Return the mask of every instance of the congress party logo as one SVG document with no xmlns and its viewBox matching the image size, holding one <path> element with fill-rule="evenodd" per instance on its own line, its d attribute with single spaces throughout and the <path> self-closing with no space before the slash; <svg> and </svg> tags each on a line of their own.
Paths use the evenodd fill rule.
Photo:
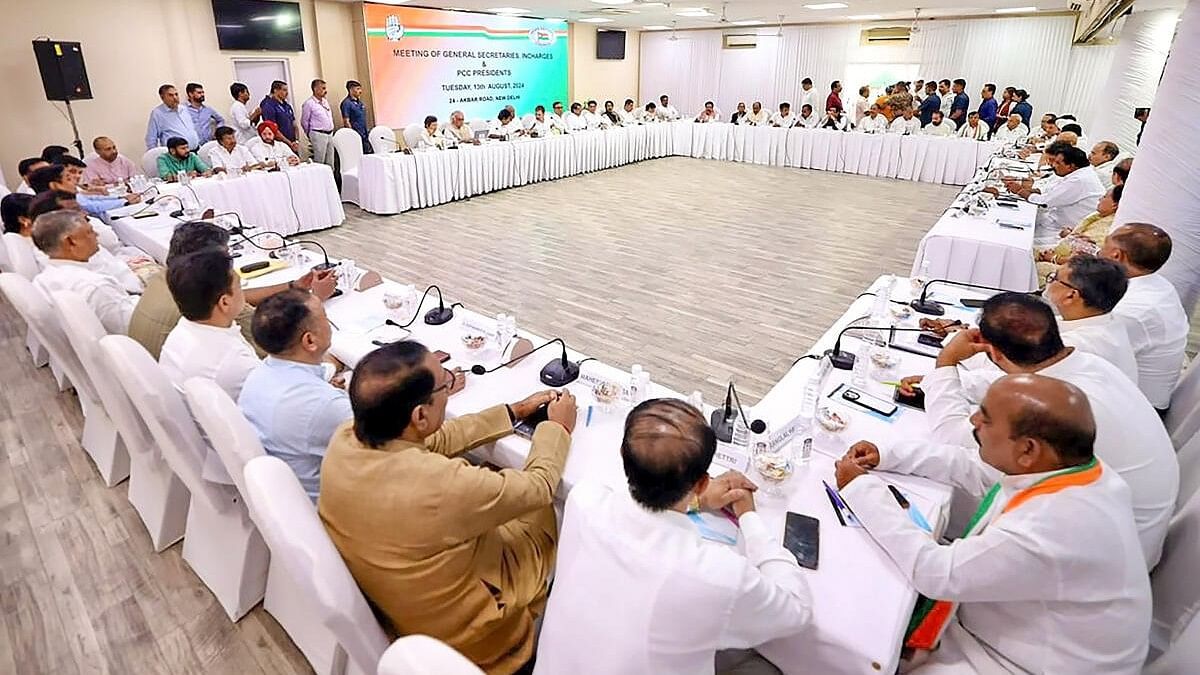
<svg viewBox="0 0 1200 675">
<path fill-rule="evenodd" d="M 391 41 L 398 41 L 404 34 L 404 29 L 399 20 L 398 16 L 394 15 L 390 15 L 386 18 L 385 29 L 385 34 L 387 39 Z"/>
<path fill-rule="evenodd" d="M 558 37 L 552 29 L 538 27 L 529 31 L 528 37 L 531 42 L 538 46 L 545 47 L 553 45 Z"/>
</svg>

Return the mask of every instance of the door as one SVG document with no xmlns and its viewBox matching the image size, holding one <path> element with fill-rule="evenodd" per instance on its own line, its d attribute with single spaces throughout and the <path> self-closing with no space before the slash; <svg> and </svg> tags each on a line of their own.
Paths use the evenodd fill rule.
<svg viewBox="0 0 1200 675">
<path fill-rule="evenodd" d="M 247 105 L 251 110 L 258 105 L 261 100 L 270 93 L 270 86 L 273 81 L 280 80 L 289 84 L 288 102 L 296 109 L 295 96 L 296 83 L 291 82 L 288 61 L 284 59 L 262 58 L 233 58 L 233 63 L 236 81 L 247 85 L 251 95 Z"/>
</svg>

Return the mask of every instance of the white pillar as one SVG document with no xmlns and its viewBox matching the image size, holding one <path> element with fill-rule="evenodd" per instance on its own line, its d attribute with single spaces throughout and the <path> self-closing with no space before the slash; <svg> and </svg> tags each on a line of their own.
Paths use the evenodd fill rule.
<svg viewBox="0 0 1200 675">
<path fill-rule="evenodd" d="M 1092 141 L 1108 140 L 1117 143 L 1123 154 L 1134 153 L 1140 122 L 1132 118 L 1135 107 L 1151 107 L 1179 16 L 1178 9 L 1164 9 L 1134 13 L 1125 18 L 1118 40 L 1108 76 L 1098 98 L 1101 102 L 1094 116 L 1093 128 L 1084 130 Z"/>
<path fill-rule="evenodd" d="M 1200 77 L 1200 0 L 1192 0 L 1184 10 L 1152 109 L 1116 218 L 1116 225 L 1132 222 L 1144 222 L 1159 226 L 1172 236 L 1174 252 L 1162 271 L 1174 284 L 1189 315 L 1200 294 L 1200 159 Z"/>
</svg>

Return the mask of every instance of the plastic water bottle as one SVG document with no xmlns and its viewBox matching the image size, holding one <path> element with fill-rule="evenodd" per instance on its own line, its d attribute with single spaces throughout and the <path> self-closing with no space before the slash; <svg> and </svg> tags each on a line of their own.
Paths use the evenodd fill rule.
<svg viewBox="0 0 1200 675">
<path fill-rule="evenodd" d="M 891 275 L 885 275 L 881 280 L 879 287 L 875 291 L 875 297 L 871 317 L 872 324 L 878 326 L 890 325 L 889 314 L 889 308 L 891 293 L 895 278 Z"/>
<path fill-rule="evenodd" d="M 858 348 L 855 355 L 855 359 L 852 371 L 852 385 L 861 389 L 866 387 L 868 383 L 869 365 L 870 356 L 869 355 L 870 349 L 867 341 L 860 341 Z"/>
<path fill-rule="evenodd" d="M 505 316 L 505 333 L 508 340 L 514 339 L 517 335 L 517 327 L 515 315 L 507 314 Z"/>
<path fill-rule="evenodd" d="M 638 363 L 631 366 L 628 388 L 629 402 L 631 407 L 638 405 L 641 401 L 643 395 L 641 390 L 642 380 L 642 368 Z"/>
<path fill-rule="evenodd" d="M 918 294 L 922 291 L 924 286 L 930 279 L 930 270 L 931 264 L 927 257 L 922 262 L 918 276 L 911 279 L 911 284 L 914 294 Z"/>
<path fill-rule="evenodd" d="M 702 413 L 704 409 L 703 397 L 701 391 L 695 390 L 689 397 L 687 401 L 689 405 L 695 408 Z"/>
<path fill-rule="evenodd" d="M 639 375 L 639 391 L 643 401 L 650 398 L 651 384 L 651 377 L 649 371 L 643 369 Z"/>
<path fill-rule="evenodd" d="M 503 313 L 497 313 L 495 321 L 495 337 L 496 343 L 502 351 L 508 342 L 508 336 L 506 331 L 507 315 Z"/>
</svg>

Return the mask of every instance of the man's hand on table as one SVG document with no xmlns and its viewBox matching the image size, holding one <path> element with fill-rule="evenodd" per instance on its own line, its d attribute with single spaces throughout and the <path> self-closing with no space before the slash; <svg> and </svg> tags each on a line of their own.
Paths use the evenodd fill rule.
<svg viewBox="0 0 1200 675">
<path fill-rule="evenodd" d="M 937 319 L 921 318 L 919 321 L 919 328 L 940 338 L 945 338 L 951 332 L 967 328 L 962 321 L 955 319 Z"/>
<path fill-rule="evenodd" d="M 558 392 L 548 389 L 536 393 L 518 402 L 510 404 L 510 408 L 517 419 L 522 419 L 527 417 L 533 413 L 538 408 L 555 400 L 558 396 Z"/>
<path fill-rule="evenodd" d="M 304 274 L 293 283 L 294 287 L 310 291 L 323 301 L 331 297 L 336 289 L 337 278 L 335 269 L 327 269 L 325 270 L 310 270 Z"/>
<path fill-rule="evenodd" d="M 935 367 L 939 368 L 949 366 L 956 366 L 977 354 L 988 351 L 989 345 L 984 341 L 978 328 L 970 328 L 958 332 L 941 350 L 937 358 Z"/>
<path fill-rule="evenodd" d="M 917 375 L 902 377 L 898 389 L 902 395 L 910 397 L 916 395 L 917 389 L 916 385 L 917 385 L 923 380 L 923 376 Z"/>
<path fill-rule="evenodd" d="M 562 425 L 569 434 L 573 433 L 576 423 L 578 409 L 575 397 L 569 390 L 564 389 L 560 392 L 549 392 L 556 397 L 548 404 L 548 420 Z"/>
<path fill-rule="evenodd" d="M 847 451 L 843 458 L 835 462 L 835 478 L 839 490 L 843 488 L 857 477 L 866 474 L 868 470 L 878 466 L 880 459 L 878 447 L 873 443 L 866 441 L 860 441 L 853 444 Z"/>
<path fill-rule="evenodd" d="M 450 371 L 454 379 L 449 391 L 449 395 L 453 395 L 463 390 L 466 385 L 466 373 L 459 367 L 457 367 Z"/>
<path fill-rule="evenodd" d="M 731 507 L 735 514 L 740 517 L 743 513 L 754 510 L 753 492 L 757 490 L 757 486 L 743 474 L 737 471 L 731 470 L 718 477 L 709 481 L 709 485 L 699 498 L 700 506 L 703 510 L 716 511 L 726 507 Z"/>
</svg>

